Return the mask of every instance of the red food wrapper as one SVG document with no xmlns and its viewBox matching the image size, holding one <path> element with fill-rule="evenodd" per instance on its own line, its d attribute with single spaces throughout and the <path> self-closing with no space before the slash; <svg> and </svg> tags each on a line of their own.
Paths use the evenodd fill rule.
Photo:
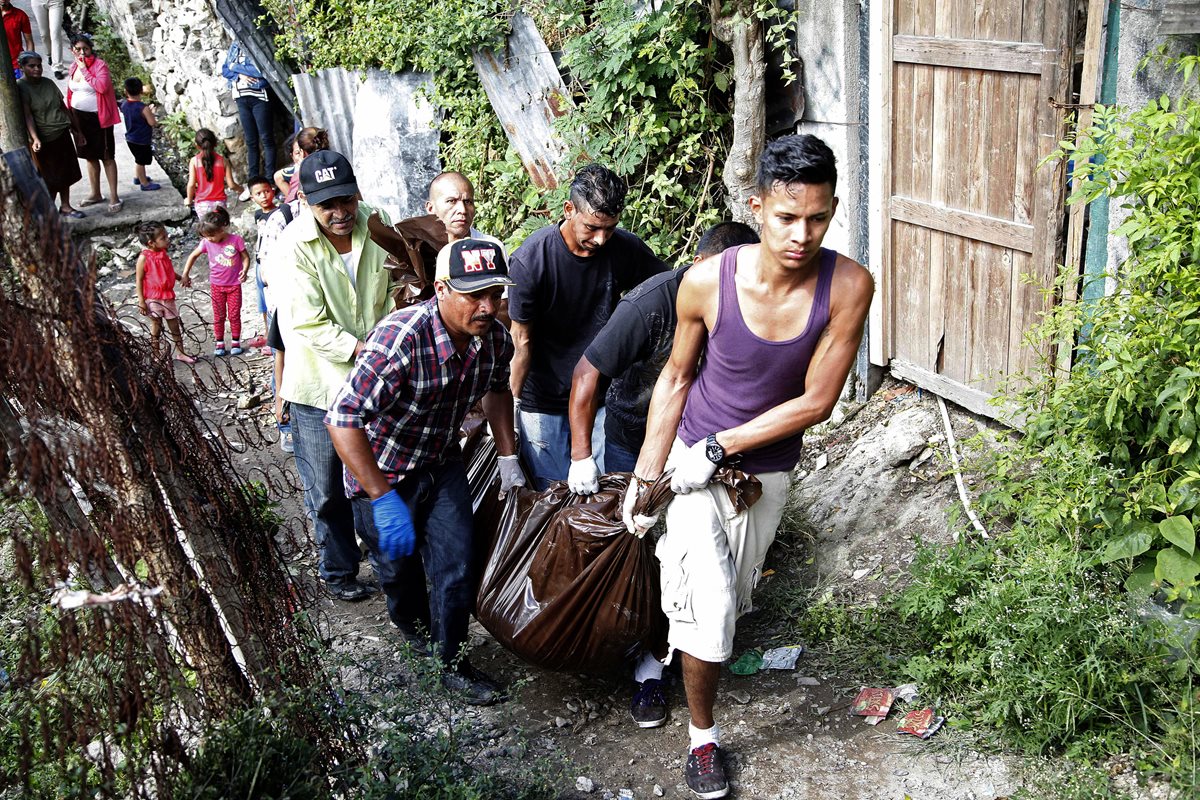
<svg viewBox="0 0 1200 800">
<path fill-rule="evenodd" d="M 894 694 L 891 689 L 881 688 L 863 688 L 856 697 L 851 707 L 850 714 L 866 717 L 869 724 L 876 724 L 886 717 L 894 700 Z"/>
<path fill-rule="evenodd" d="M 923 739 L 927 739 L 935 733 L 944 721 L 944 717 L 935 717 L 932 707 L 907 712 L 900 720 L 897 726 L 897 732 L 917 736 Z"/>
</svg>

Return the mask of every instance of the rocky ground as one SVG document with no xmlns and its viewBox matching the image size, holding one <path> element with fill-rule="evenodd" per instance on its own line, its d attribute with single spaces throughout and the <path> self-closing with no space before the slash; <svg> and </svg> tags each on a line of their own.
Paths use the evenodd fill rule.
<svg viewBox="0 0 1200 800">
<path fill-rule="evenodd" d="M 952 538 L 949 513 L 958 500 L 948 456 L 948 439 L 935 397 L 889 379 L 865 405 L 841 405 L 833 420 L 809 433 L 786 520 L 767 563 L 768 571 L 756 597 L 759 608 L 741 621 L 734 653 L 799 643 L 807 648 L 794 669 L 743 676 L 723 670 L 717 711 L 736 797 L 748 798 L 993 800 L 1012 796 L 1024 787 L 1035 797 L 1049 767 L 1010 755 L 980 751 L 968 735 L 945 728 L 926 741 L 896 733 L 897 712 L 876 727 L 846 713 L 865 677 L 833 659 L 823 641 L 797 641 L 787 611 L 828 597 L 869 605 L 904 583 L 917 541 L 948 543 Z M 486 733 L 479 758 L 513 762 L 541 755 L 565 760 L 560 797 L 688 797 L 681 770 L 688 741 L 682 687 L 674 685 L 672 717 L 663 729 L 640 730 L 627 716 L 633 685 L 626 674 L 591 675 L 552 673 L 522 663 L 475 624 L 472 662 L 515 686 L 511 703 L 467 712 Z M 214 359 L 207 327 L 208 302 L 199 279 L 198 288 L 179 290 L 192 350 L 204 356 L 195 367 L 173 366 L 179 379 L 195 388 L 204 413 L 223 422 L 227 437 L 235 442 L 234 463 L 246 476 L 266 481 L 285 518 L 297 576 L 309 581 L 314 571 L 292 459 L 280 452 L 268 406 L 269 358 L 253 353 L 233 359 Z M 334 601 L 313 589 L 315 617 L 336 649 L 352 657 L 391 658 L 397 643 L 379 596 L 356 605 Z M 103 291 L 127 325 L 144 325 L 131 300 L 134 245 L 111 235 L 98 241 Z M 1004 439 L 1005 431 L 951 406 L 950 417 L 958 444 L 981 433 L 983 443 Z M 179 266 L 196 239 L 186 228 L 173 229 L 173 256 Z M 247 284 L 244 318 L 247 331 L 262 328 Z M 920 707 L 920 697 L 899 710 Z"/>
</svg>

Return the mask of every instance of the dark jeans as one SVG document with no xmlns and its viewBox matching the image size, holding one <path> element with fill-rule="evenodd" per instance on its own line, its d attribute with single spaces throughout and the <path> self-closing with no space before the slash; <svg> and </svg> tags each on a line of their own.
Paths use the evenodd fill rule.
<svg viewBox="0 0 1200 800">
<path fill-rule="evenodd" d="M 354 512 L 344 490 L 343 467 L 324 424 L 325 410 L 291 402 L 290 409 L 295 461 L 305 494 L 305 507 L 313 526 L 319 553 L 319 575 L 328 583 L 347 582 L 357 577 L 361 555 L 355 536 Z"/>
<path fill-rule="evenodd" d="M 466 469 L 460 457 L 442 464 L 419 469 L 394 486 L 411 511 L 416 535 L 415 551 L 412 555 L 391 561 L 380 552 L 370 500 L 364 497 L 354 497 L 353 504 L 363 538 L 370 547 L 392 622 L 408 635 L 417 624 L 427 628 L 445 663 L 450 664 L 457 658 L 467 641 L 469 618 L 474 606 L 475 591 L 473 518 Z M 430 580 L 427 593 L 425 575 Z"/>
<path fill-rule="evenodd" d="M 604 455 L 604 468 L 606 473 L 627 472 L 633 472 L 638 456 L 638 452 L 627 450 L 611 438 L 606 437 Z"/>
<path fill-rule="evenodd" d="M 270 102 L 253 97 L 243 96 L 235 99 L 241 126 L 242 126 L 247 153 L 247 173 L 243 180 L 248 180 L 252 177 L 261 176 L 271 180 L 275 170 L 276 152 Z M 261 143 L 262 167 L 260 172 L 260 141 Z"/>
</svg>

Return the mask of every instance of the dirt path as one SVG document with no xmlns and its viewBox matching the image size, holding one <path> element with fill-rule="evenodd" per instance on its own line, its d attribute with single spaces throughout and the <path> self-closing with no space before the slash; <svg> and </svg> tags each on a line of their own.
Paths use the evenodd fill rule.
<svg viewBox="0 0 1200 800">
<path fill-rule="evenodd" d="M 736 797 L 853 800 L 938 798 L 942 800 L 990 800 L 1009 796 L 1027 782 L 1028 765 L 1015 758 L 976 753 L 965 736 L 945 728 L 927 742 L 895 733 L 897 713 L 874 728 L 846 714 L 861 679 L 826 655 L 822 642 L 796 642 L 786 610 L 824 595 L 869 604 L 903 583 L 917 540 L 948 542 L 947 511 L 956 500 L 941 423 L 934 398 L 890 381 L 865 407 L 840 409 L 835 421 L 809 433 L 794 489 L 794 502 L 766 565 L 771 572 L 755 596 L 760 608 L 741 620 L 735 651 L 800 643 L 808 648 L 794 670 L 739 676 L 722 670 L 718 715 Z M 473 662 L 517 687 L 513 701 L 498 707 L 466 712 L 491 731 L 492 743 L 483 757 L 512 757 L 511 744 L 523 736 L 534 754 L 558 754 L 570 762 L 561 797 L 688 797 L 681 770 L 688 741 L 682 687 L 673 686 L 671 719 L 663 729 L 640 730 L 627 716 L 633 685 L 628 675 L 554 674 L 525 664 L 503 649 L 476 623 L 473 627 Z M 198 288 L 179 292 L 190 340 L 203 358 L 194 369 L 175 365 L 176 376 L 196 390 L 203 411 L 234 445 L 233 463 L 247 478 L 266 481 L 285 518 L 285 546 L 293 554 L 293 571 L 309 589 L 317 624 L 338 649 L 352 654 L 387 651 L 396 642 L 380 596 L 356 605 L 333 601 L 314 586 L 314 549 L 308 536 L 292 459 L 280 451 L 268 404 L 239 410 L 237 399 L 262 393 L 269 380 L 270 359 L 256 354 L 224 359 L 212 358 L 206 295 Z M 103 290 L 125 323 L 135 328 L 145 325 L 132 303 L 132 246 L 114 239 L 105 246 Z M 988 427 L 964 412 L 954 411 L 956 434 L 962 439 Z M 195 241 L 185 229 L 173 230 L 173 256 L 179 264 Z M 244 320 L 247 330 L 260 327 L 247 283 Z"/>
</svg>

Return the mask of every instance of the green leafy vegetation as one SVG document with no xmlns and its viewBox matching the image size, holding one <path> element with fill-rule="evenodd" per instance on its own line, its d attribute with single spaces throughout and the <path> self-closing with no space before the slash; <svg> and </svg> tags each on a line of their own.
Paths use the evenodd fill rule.
<svg viewBox="0 0 1200 800">
<path fill-rule="evenodd" d="M 1200 556 L 1196 553 L 1195 528 L 1200 522 L 1200 456 L 1196 422 L 1200 407 L 1200 218 L 1200 104 L 1194 98 L 1196 55 L 1172 62 L 1187 84 L 1179 98 L 1163 97 L 1137 110 L 1096 107 L 1093 125 L 1062 145 L 1057 155 L 1075 160 L 1073 203 L 1107 196 L 1129 215 L 1112 234 L 1126 238 L 1130 253 L 1111 280 L 1116 289 L 1092 303 L 1060 306 L 1030 335 L 1034 341 L 1079 341 L 1077 362 L 1068 375 L 1047 373 L 1013 396 L 1027 419 L 1023 437 L 985 466 L 990 488 L 982 503 L 996 537 L 985 542 L 966 538 L 949 549 L 923 547 L 913 567 L 914 581 L 899 598 L 893 611 L 921 649 L 910 654 L 902 669 L 943 698 L 956 726 L 981 726 L 1026 749 L 1098 758 L 1118 752 L 1134 753 L 1141 768 L 1162 772 L 1179 790 L 1197 791 L 1197 700 Z"/>
<path fill-rule="evenodd" d="M 693 0 L 668 0 L 654 13 L 641 12 L 625 0 L 544 0 L 520 5 L 534 20 L 566 79 L 569 96 L 555 125 L 567 153 L 564 173 L 591 159 L 608 165 L 629 182 L 631 196 L 621 224 L 642 236 L 659 255 L 669 259 L 689 255 L 703 229 L 726 215 L 724 189 L 719 177 L 729 138 L 730 75 L 728 57 L 710 37 L 710 3 Z M 436 84 L 430 99 L 442 112 L 442 162 L 467 174 L 475 184 L 479 206 L 478 227 L 506 234 L 512 247 L 533 230 L 559 217 L 566 187 L 548 192 L 532 184 L 491 108 L 474 68 L 472 53 L 477 49 L 502 49 L 513 7 L 507 0 L 298 0 L 266 0 L 265 6 L 287 33 L 279 38 L 282 51 L 308 67 L 412 69 L 429 73 Z M 771 42 L 784 42 L 793 16 L 780 15 L 771 3 L 755 1 L 744 12 L 769 17 Z"/>
</svg>

